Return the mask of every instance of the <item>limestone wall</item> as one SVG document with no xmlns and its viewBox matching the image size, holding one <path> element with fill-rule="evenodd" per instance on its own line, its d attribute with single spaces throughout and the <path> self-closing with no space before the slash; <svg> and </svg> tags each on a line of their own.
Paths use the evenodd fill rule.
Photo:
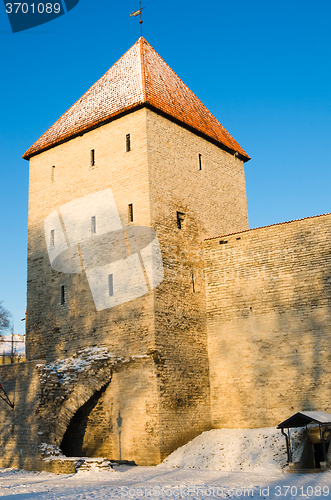
<svg viewBox="0 0 331 500">
<path fill-rule="evenodd" d="M 156 377 L 153 359 L 147 356 L 123 359 L 114 357 L 104 348 L 83 350 L 73 357 L 47 365 L 37 361 L 0 366 L 0 380 L 14 406 L 14 410 L 0 399 L 0 467 L 24 468 L 30 470 L 45 470 L 63 472 L 74 471 L 74 460 L 63 460 L 63 454 L 69 457 L 96 456 L 118 460 L 131 460 L 140 465 L 160 463 L 158 419 L 158 405 L 155 396 Z M 44 459 L 55 458 L 54 464 Z"/>
<path fill-rule="evenodd" d="M 36 411 L 39 403 L 40 391 L 40 382 L 35 362 L 0 365 L 0 381 L 9 397 L 10 401 L 14 403 L 14 410 L 2 400 L 0 400 L 0 467 L 24 468 L 30 470 L 38 470 L 40 465 L 40 454 L 38 450 L 38 446 L 40 442 L 39 430 L 39 423 L 36 417 Z"/>
<path fill-rule="evenodd" d="M 330 252 L 331 214 L 243 232 L 205 241 L 205 252 L 206 294 L 208 334 L 208 351 L 210 364 L 212 427 L 259 427 L 276 425 L 295 412 L 302 410 L 318 410 L 331 411 L 331 378 L 330 363 L 331 341 L 331 256 Z"/>
<path fill-rule="evenodd" d="M 141 109 L 31 158 L 30 165 L 28 269 L 27 356 L 30 360 L 44 357 L 48 364 L 74 355 L 77 351 L 95 346 L 105 346 L 118 358 L 133 358 L 141 360 L 113 371 L 111 384 L 108 373 L 87 402 L 84 387 L 77 386 L 77 393 L 66 415 L 60 413 L 67 405 L 60 403 L 59 411 L 61 432 L 55 433 L 58 441 L 49 443 L 57 446 L 72 418 L 82 421 L 78 404 L 91 406 L 82 447 L 97 456 L 107 454 L 109 458 L 119 458 L 121 445 L 121 458 L 133 460 L 140 464 L 155 464 L 176 448 L 210 427 L 209 382 L 205 313 L 204 283 L 202 277 L 202 239 L 223 232 L 247 229 L 248 225 L 243 163 L 208 141 L 147 109 Z M 149 226 L 155 230 L 160 243 L 165 277 L 161 284 L 136 299 L 102 310 L 96 309 L 86 271 L 79 273 L 66 273 L 51 267 L 47 246 L 51 226 L 45 231 L 45 220 L 52 214 L 57 214 L 65 204 L 108 188 L 112 191 L 122 226 Z M 74 227 L 81 214 L 69 211 L 70 224 Z M 177 212 L 184 216 L 183 228 L 179 230 Z M 126 134 L 130 134 L 131 150 L 126 152 Z M 133 204 L 133 222 L 129 220 L 128 204 Z M 80 246 L 78 264 L 84 258 L 84 249 Z M 91 165 L 91 149 L 94 149 L 95 165 Z M 119 412 L 123 421 L 123 429 L 118 427 Z M 102 440 L 100 428 L 110 437 Z M 64 290 L 64 301 L 60 291 Z"/>
<path fill-rule="evenodd" d="M 204 285 L 202 274 L 202 242 L 204 238 L 231 231 L 248 229 L 246 194 L 243 163 L 213 144 L 149 110 L 147 116 L 147 138 L 152 226 L 156 229 L 162 249 L 165 275 L 163 282 L 155 289 L 155 360 L 157 365 L 160 396 L 160 437 L 162 458 L 203 431 L 210 428 L 209 387 L 209 374 L 206 331 Z M 179 230 L 177 222 L 177 211 L 184 217 L 183 226 Z M 200 169 L 199 154 L 201 159 Z"/>
<path fill-rule="evenodd" d="M 140 465 L 154 464 L 159 462 L 158 418 L 158 406 L 156 396 L 156 379 L 153 359 L 149 355 L 126 358 L 116 358 L 105 348 L 88 348 L 77 353 L 71 358 L 40 366 L 38 371 L 41 379 L 42 395 L 37 412 L 43 442 L 61 449 L 64 455 L 71 457 L 102 457 L 114 460 L 131 460 Z"/>
<path fill-rule="evenodd" d="M 74 274 L 58 272 L 51 267 L 46 245 L 44 225 L 47 216 L 65 204 L 89 194 L 111 188 L 123 226 L 150 226 L 150 211 L 147 160 L 146 129 L 146 111 L 142 109 L 31 158 L 30 163 L 28 261 L 26 345 L 27 359 L 45 358 L 49 362 L 59 358 L 72 355 L 79 349 L 95 345 L 109 345 L 111 351 L 119 355 L 124 355 L 144 353 L 154 345 L 153 294 L 148 294 L 130 302 L 130 306 L 123 304 L 111 309 L 96 311 L 86 273 Z M 134 206 L 134 223 L 128 222 L 128 206 L 131 202 Z M 126 153 L 126 136 L 129 132 L 131 139 L 131 150 Z M 90 152 L 95 149 L 95 165 L 91 167 Z M 61 286 L 65 289 L 65 303 L 61 304 Z"/>
</svg>

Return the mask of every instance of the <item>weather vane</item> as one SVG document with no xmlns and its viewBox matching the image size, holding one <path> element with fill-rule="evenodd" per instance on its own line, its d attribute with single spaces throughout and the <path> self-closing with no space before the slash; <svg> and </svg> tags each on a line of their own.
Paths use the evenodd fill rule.
<svg viewBox="0 0 331 500">
<path fill-rule="evenodd" d="M 130 17 L 135 17 L 139 15 L 140 15 L 140 21 L 139 21 L 141 29 L 141 37 L 142 35 L 142 23 L 143 25 L 142 16 L 142 10 L 146 7 L 141 7 L 141 1 L 139 1 L 139 6 L 140 6 L 139 10 L 135 11 L 133 11 L 130 15 Z"/>
</svg>

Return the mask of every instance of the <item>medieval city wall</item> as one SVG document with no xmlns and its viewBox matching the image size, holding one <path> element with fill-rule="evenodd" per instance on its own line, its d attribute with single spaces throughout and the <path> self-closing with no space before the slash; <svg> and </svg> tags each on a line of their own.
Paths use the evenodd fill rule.
<svg viewBox="0 0 331 500">
<path fill-rule="evenodd" d="M 38 370 L 42 383 L 43 395 L 38 410 L 40 426 L 43 432 L 43 442 L 60 449 L 68 457 L 102 457 L 114 460 L 131 460 L 140 465 L 155 464 L 159 462 L 158 433 L 158 403 L 155 397 L 156 385 L 155 366 L 152 358 L 147 355 L 122 359 L 114 357 L 106 348 L 88 348 L 79 352 L 71 358 L 43 366 Z"/>
<path fill-rule="evenodd" d="M 157 365 L 160 396 L 160 427 L 161 459 L 166 456 L 179 446 L 186 443 L 200 433 L 211 428 L 209 393 L 209 363 L 207 353 L 204 284 L 202 269 L 202 242 L 204 238 L 225 232 L 244 230 L 248 228 L 247 208 L 243 162 L 210 142 L 173 122 L 149 110 L 147 114 L 147 138 L 152 227 L 156 230 L 162 249 L 165 278 L 155 290 L 155 360 Z M 182 229 L 178 228 L 177 211 L 184 217 Z"/>
<path fill-rule="evenodd" d="M 0 380 L 11 402 L 15 404 L 13 409 L 3 401 L 0 401 L 0 467 L 24 468 L 30 470 L 38 470 L 40 463 L 40 454 L 38 449 L 39 439 L 39 423 L 36 418 L 36 412 L 39 403 L 40 389 L 40 382 L 36 366 L 38 362 L 29 362 L 25 363 L 18 363 L 0 366 Z"/>
<path fill-rule="evenodd" d="M 330 331 L 331 317 L 331 260 L 330 256 L 331 214 L 315 217 L 229 235 L 205 241 L 206 304 L 208 332 L 208 350 L 210 365 L 212 428 L 240 428 L 274 426 L 295 412 L 302 410 L 318 410 L 331 411 L 331 376 L 330 363 L 331 341 Z"/>
<path fill-rule="evenodd" d="M 101 457 L 114 460 L 131 460 L 141 465 L 158 464 L 160 460 L 158 441 L 158 403 L 155 398 L 156 382 L 154 361 L 148 356 L 141 356 L 122 359 L 114 357 L 106 348 L 89 348 L 79 352 L 73 357 L 50 364 L 39 361 L 12 364 L 0 367 L 0 379 L 14 409 L 1 400 L 0 409 L 0 467 L 8 467 L 69 473 L 75 471 L 77 457 Z"/>
</svg>

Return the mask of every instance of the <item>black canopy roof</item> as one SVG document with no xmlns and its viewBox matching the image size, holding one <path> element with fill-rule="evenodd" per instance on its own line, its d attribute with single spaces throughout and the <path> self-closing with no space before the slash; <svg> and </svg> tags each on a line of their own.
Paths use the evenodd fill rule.
<svg viewBox="0 0 331 500">
<path fill-rule="evenodd" d="M 327 424 L 331 425 L 331 415 L 323 411 L 301 411 L 303 412 L 298 412 L 286 420 L 281 423 L 277 426 L 278 429 L 285 428 L 301 427 L 313 422 L 323 425 L 327 425 Z"/>
</svg>

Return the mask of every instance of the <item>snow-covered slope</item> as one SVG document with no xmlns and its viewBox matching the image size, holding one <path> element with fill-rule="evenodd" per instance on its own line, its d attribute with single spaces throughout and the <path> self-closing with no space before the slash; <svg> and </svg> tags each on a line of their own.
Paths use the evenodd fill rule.
<svg viewBox="0 0 331 500">
<path fill-rule="evenodd" d="M 233 471 L 238 470 L 251 470 L 257 468 L 262 468 L 270 470 L 281 469 L 286 464 L 286 447 L 285 440 L 280 431 L 273 428 L 262 428 L 258 429 L 225 429 L 213 430 L 203 433 L 187 444 L 173 452 L 163 463 L 168 466 L 202 469 L 221 470 Z"/>
</svg>

